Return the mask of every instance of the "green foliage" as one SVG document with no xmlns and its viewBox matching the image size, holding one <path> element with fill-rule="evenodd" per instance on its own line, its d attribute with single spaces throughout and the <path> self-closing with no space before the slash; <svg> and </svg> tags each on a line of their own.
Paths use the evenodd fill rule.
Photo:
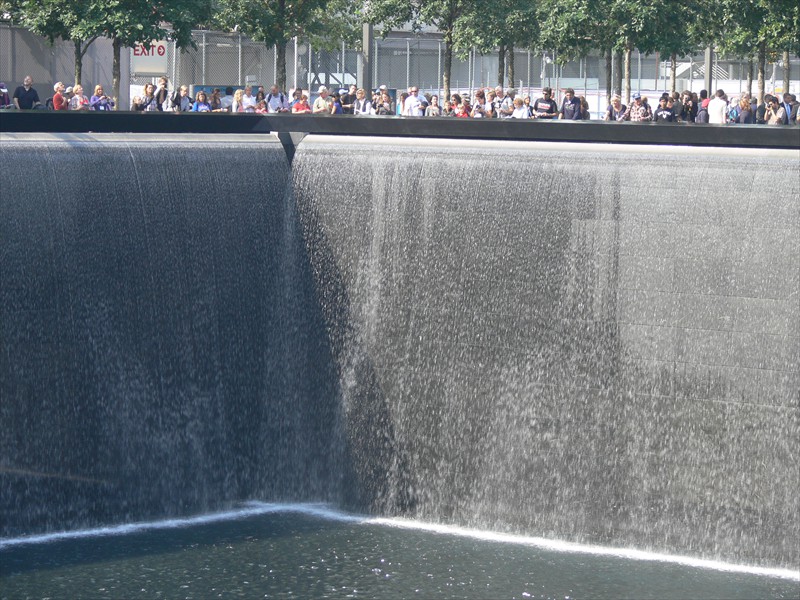
<svg viewBox="0 0 800 600">
<path fill-rule="evenodd" d="M 218 0 L 218 9 L 215 21 L 216 25 L 227 30 L 237 29 L 252 39 L 268 45 L 285 45 L 296 36 L 310 39 L 316 47 L 337 48 L 344 40 L 349 46 L 357 43 L 359 36 L 361 19 L 360 12 L 354 4 L 345 0 Z"/>
<path fill-rule="evenodd" d="M 730 0 L 720 0 L 715 15 L 715 44 L 725 53 L 736 56 L 753 56 L 761 46 L 774 53 L 785 49 L 800 55 L 800 6 L 795 0 L 747 0 L 734 2 Z"/>
<path fill-rule="evenodd" d="M 483 53 L 488 53 L 501 46 L 536 49 L 539 35 L 539 20 L 540 16 L 535 3 L 525 0 L 496 0 L 488 3 L 473 3 L 462 16 L 456 29 L 454 42 L 457 49 L 463 52 L 473 47 Z"/>
</svg>

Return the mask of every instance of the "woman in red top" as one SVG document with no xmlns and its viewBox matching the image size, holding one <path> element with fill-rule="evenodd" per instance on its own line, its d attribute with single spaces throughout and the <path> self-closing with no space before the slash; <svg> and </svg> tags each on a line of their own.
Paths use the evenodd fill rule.
<svg viewBox="0 0 800 600">
<path fill-rule="evenodd" d="M 292 113 L 301 113 L 311 113 L 312 110 L 308 102 L 308 96 L 304 93 L 299 100 L 292 106 Z"/>
</svg>

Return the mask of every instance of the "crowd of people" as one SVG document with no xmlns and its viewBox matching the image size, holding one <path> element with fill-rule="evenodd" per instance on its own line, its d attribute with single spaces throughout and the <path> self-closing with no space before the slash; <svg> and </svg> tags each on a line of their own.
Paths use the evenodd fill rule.
<svg viewBox="0 0 800 600">
<path fill-rule="evenodd" d="M 564 88 L 559 102 L 550 87 L 544 87 L 539 98 L 518 95 L 515 89 L 505 89 L 501 86 L 477 89 L 470 97 L 456 93 L 443 101 L 435 94 L 422 94 L 416 85 L 394 96 L 385 85 L 369 91 L 355 85 L 331 90 L 321 85 L 313 102 L 302 88 L 287 94 L 274 85 L 268 91 L 262 86 L 253 86 L 199 89 L 192 99 L 188 85 L 182 85 L 171 90 L 167 77 L 160 77 L 158 84 L 146 83 L 141 93 L 132 99 L 130 111 L 190 112 L 275 113 L 387 116 L 522 119 L 567 120 L 588 120 L 592 117 L 586 97 L 576 95 L 572 88 Z M 626 106 L 618 94 L 613 97 L 603 117 L 606 122 L 678 122 L 682 123 L 799 125 L 800 104 L 794 95 L 787 92 L 780 97 L 766 94 L 762 103 L 746 92 L 730 100 L 722 89 L 710 96 L 705 89 L 697 93 L 688 91 L 664 93 L 657 99 L 657 106 L 651 106 L 647 98 L 638 93 L 633 94 L 630 106 Z M 101 85 L 96 85 L 90 98 L 86 96 L 80 83 L 67 88 L 62 81 L 55 84 L 53 96 L 42 102 L 33 85 L 32 78 L 28 75 L 10 97 L 6 85 L 0 82 L 0 107 L 12 107 L 22 110 L 34 109 L 107 111 L 116 109 L 115 101 L 105 93 Z"/>
</svg>

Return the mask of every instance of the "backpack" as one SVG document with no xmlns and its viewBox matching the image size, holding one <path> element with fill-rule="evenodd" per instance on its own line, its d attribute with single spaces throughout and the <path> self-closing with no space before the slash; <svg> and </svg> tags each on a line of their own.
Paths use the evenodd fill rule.
<svg viewBox="0 0 800 600">
<path fill-rule="evenodd" d="M 45 102 L 45 106 L 47 110 L 54 110 L 54 108 L 53 97 L 48 97 Z"/>
</svg>

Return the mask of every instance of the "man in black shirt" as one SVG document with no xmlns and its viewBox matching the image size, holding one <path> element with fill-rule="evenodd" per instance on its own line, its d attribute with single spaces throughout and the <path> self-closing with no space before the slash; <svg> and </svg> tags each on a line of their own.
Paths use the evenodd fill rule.
<svg viewBox="0 0 800 600">
<path fill-rule="evenodd" d="M 564 97 L 559 115 L 559 119 L 570 120 L 581 120 L 581 110 L 580 101 L 575 96 L 573 88 L 566 88 Z"/>
<path fill-rule="evenodd" d="M 29 110 L 41 104 L 39 96 L 37 92 L 32 86 L 32 77 L 29 75 L 23 79 L 23 85 L 16 88 L 13 95 L 13 101 L 17 108 L 23 110 Z"/>
<path fill-rule="evenodd" d="M 534 103 L 533 108 L 533 114 L 534 118 L 543 119 L 556 119 L 558 116 L 558 110 L 556 102 L 552 98 L 552 89 L 546 86 L 542 91 L 542 98 L 537 99 Z"/>
<path fill-rule="evenodd" d="M 653 122 L 673 122 L 675 119 L 673 109 L 668 106 L 668 97 L 662 96 L 659 101 L 659 105 L 653 113 Z"/>
<path fill-rule="evenodd" d="M 355 102 L 357 98 L 357 85 L 350 85 L 349 91 L 347 93 L 343 93 L 341 97 L 342 108 L 344 114 L 353 114 L 353 109 Z"/>
</svg>

